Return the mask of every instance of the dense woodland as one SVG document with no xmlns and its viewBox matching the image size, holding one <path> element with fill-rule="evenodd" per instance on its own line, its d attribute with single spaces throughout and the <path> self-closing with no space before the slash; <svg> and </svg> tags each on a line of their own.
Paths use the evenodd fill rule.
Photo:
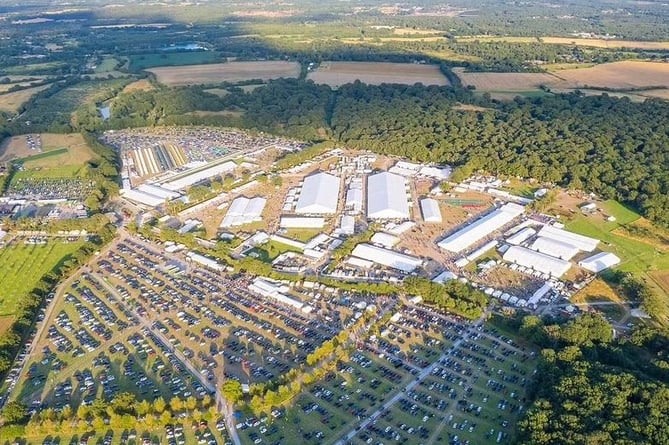
<svg viewBox="0 0 669 445">
<path fill-rule="evenodd" d="M 200 87 L 170 89 L 162 88 L 149 92 L 138 91 L 119 95 L 113 103 L 113 118 L 105 124 L 97 115 L 81 116 L 77 125 L 89 131 L 134 126 L 177 124 L 214 124 L 246 127 L 315 141 L 328 139 L 354 147 L 386 154 L 403 156 L 416 161 L 438 162 L 456 165 L 455 180 L 463 178 L 476 171 L 487 171 L 493 174 L 535 178 L 540 181 L 593 192 L 606 199 L 613 198 L 633 205 L 646 216 L 660 224 L 669 226 L 669 137 L 669 104 L 658 99 L 637 103 L 604 95 L 596 97 L 583 97 L 577 94 L 549 96 L 498 103 L 459 88 L 389 85 L 373 86 L 357 83 L 332 91 L 329 87 L 298 80 L 277 80 L 248 94 L 234 87 L 224 99 L 207 93 Z M 233 110 L 244 112 L 241 116 L 199 118 L 186 113 L 196 110 L 210 111 Z M 454 106 L 459 103 L 473 104 L 482 107 L 479 112 L 463 111 Z"/>
<path fill-rule="evenodd" d="M 667 359 L 668 338 L 666 334 L 646 327 L 637 327 L 630 339 L 614 340 L 610 324 L 598 315 L 583 315 L 565 324 L 544 321 L 533 315 L 513 320 L 498 318 L 499 322 L 516 331 L 525 338 L 543 347 L 533 395 L 536 399 L 521 422 L 519 443 L 524 445 L 607 444 L 658 444 L 669 443 L 669 430 L 665 418 L 669 410 L 669 363 Z"/>
</svg>

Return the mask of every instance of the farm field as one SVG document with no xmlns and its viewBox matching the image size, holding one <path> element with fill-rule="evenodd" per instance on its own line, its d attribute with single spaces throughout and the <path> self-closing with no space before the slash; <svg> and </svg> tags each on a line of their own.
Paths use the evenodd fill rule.
<svg viewBox="0 0 669 445">
<path fill-rule="evenodd" d="M 3 248 L 0 248 L 0 316 L 12 315 L 17 307 L 17 302 L 31 291 L 40 279 L 57 265 L 80 247 L 81 243 L 77 242 L 66 243 L 59 240 L 50 240 L 44 245 L 24 245 L 22 238 Z"/>
<path fill-rule="evenodd" d="M 168 66 L 179 66 L 220 62 L 223 60 L 218 53 L 206 51 L 198 51 L 196 52 L 163 52 L 151 54 L 133 55 L 129 57 L 129 70 L 134 71 L 144 70 L 150 68 Z"/>
<path fill-rule="evenodd" d="M 669 64 L 663 63 L 632 61 L 623 61 L 598 65 L 588 68 L 558 71 L 553 73 L 573 88 L 578 88 L 587 86 L 592 87 L 619 89 L 628 89 L 652 87 L 669 87 Z"/>
<path fill-rule="evenodd" d="M 561 81 L 555 75 L 548 73 L 499 73 L 477 72 L 465 72 L 465 68 L 456 68 L 452 70 L 461 80 L 464 86 L 473 86 L 477 91 L 486 92 L 520 92 L 537 89 L 542 85 L 549 85 Z"/>
<path fill-rule="evenodd" d="M 28 101 L 33 96 L 49 87 L 49 84 L 8 93 L 0 94 L 0 111 L 5 111 L 11 113 L 16 113 L 24 103 Z"/>
<path fill-rule="evenodd" d="M 526 95 L 547 94 L 539 88 L 544 86 L 555 92 L 570 92 L 578 88 L 586 94 L 598 95 L 604 92 L 593 88 L 620 90 L 608 94 L 626 96 L 633 100 L 642 101 L 649 97 L 669 98 L 669 68 L 669 64 L 638 61 L 623 61 L 580 68 L 555 69 L 548 73 L 512 73 L 466 72 L 464 68 L 453 69 L 465 86 L 473 86 L 479 92 L 489 92 L 493 98 L 511 99 L 516 95 Z M 645 90 L 635 91 L 640 88 Z"/>
<path fill-rule="evenodd" d="M 474 36 L 470 37 L 460 37 L 456 40 L 460 42 L 471 42 L 475 41 L 484 42 L 492 42 L 527 43 L 540 42 L 551 44 L 572 45 L 588 47 L 607 48 L 642 49 L 651 50 L 664 50 L 669 49 L 669 41 L 632 41 L 604 39 L 595 39 L 563 37 L 543 37 L 539 38 L 531 37 L 509 37 L 487 36 Z"/>
<path fill-rule="evenodd" d="M 448 81 L 436 65 L 426 65 L 402 63 L 367 62 L 323 62 L 316 70 L 308 74 L 307 78 L 317 83 L 326 84 L 332 87 L 337 87 L 347 83 L 351 83 L 357 80 L 369 84 L 395 83 L 406 84 L 422 83 L 426 85 L 449 85 Z"/>
<path fill-rule="evenodd" d="M 80 134 L 61 134 L 45 133 L 39 135 L 41 150 L 31 149 L 26 136 L 15 136 L 4 141 L 0 148 L 0 162 L 5 162 L 11 160 L 22 159 L 23 168 L 30 169 L 51 168 L 65 166 L 82 166 L 88 161 L 94 159 L 95 155 L 88 146 Z M 35 140 L 35 136 L 31 135 L 31 139 Z"/>
<path fill-rule="evenodd" d="M 218 64 L 193 65 L 177 67 L 160 67 L 147 70 L 156 75 L 158 81 L 170 86 L 204 84 L 215 84 L 225 82 L 239 82 L 254 79 L 267 80 L 285 77 L 298 77 L 301 68 L 297 62 L 277 61 L 260 61 L 258 62 L 234 62 Z"/>
</svg>

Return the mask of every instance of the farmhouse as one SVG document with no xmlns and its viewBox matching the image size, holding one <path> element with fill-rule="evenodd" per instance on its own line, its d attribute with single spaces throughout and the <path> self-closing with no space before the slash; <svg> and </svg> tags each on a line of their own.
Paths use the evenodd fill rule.
<svg viewBox="0 0 669 445">
<path fill-rule="evenodd" d="M 311 176 L 307 177 L 304 181 L 300 195 L 296 205 L 295 212 L 299 214 L 333 214 L 336 212 L 340 188 L 340 178 L 330 174 L 321 172 Z"/>
<path fill-rule="evenodd" d="M 368 177 L 367 215 L 369 219 L 409 219 L 409 209 L 407 201 L 406 185 L 406 180 L 401 176 L 386 172 L 382 172 Z"/>
<path fill-rule="evenodd" d="M 445 250 L 456 253 L 461 252 L 507 224 L 524 212 L 523 206 L 512 203 L 507 203 L 484 217 L 461 229 L 439 242 L 438 246 Z"/>
</svg>

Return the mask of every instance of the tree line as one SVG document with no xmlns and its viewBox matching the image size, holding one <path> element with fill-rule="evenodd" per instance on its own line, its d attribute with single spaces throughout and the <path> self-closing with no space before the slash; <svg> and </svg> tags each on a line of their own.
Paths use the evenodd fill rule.
<svg viewBox="0 0 669 445">
<path fill-rule="evenodd" d="M 223 99 L 209 94 L 201 87 L 181 88 L 122 94 L 113 102 L 113 116 L 106 127 L 182 124 L 211 124 L 235 126 L 316 141 L 327 139 L 350 147 L 405 157 L 417 161 L 454 164 L 461 178 L 477 171 L 527 178 L 593 192 L 605 199 L 615 199 L 633 206 L 645 216 L 662 225 L 669 226 L 669 155 L 664 148 L 669 145 L 666 119 L 669 114 L 669 102 L 650 99 L 640 104 L 606 95 L 585 97 L 577 93 L 530 98 L 520 98 L 503 104 L 460 88 L 414 85 L 389 85 L 371 86 L 357 82 L 343 86 L 335 91 L 326 86 L 293 79 L 275 80 L 249 93 L 234 89 Z M 205 120 L 186 113 L 197 109 L 212 111 L 233 110 L 242 111 L 242 116 L 218 116 Z M 459 103 L 478 105 L 488 110 L 479 112 L 463 111 L 454 106 Z"/>
<path fill-rule="evenodd" d="M 535 380 L 529 395 L 534 401 L 519 424 L 518 443 L 522 445 L 603 444 L 652 444 L 669 443 L 669 428 L 666 422 L 666 414 L 669 410 L 669 363 L 667 359 L 669 340 L 667 333 L 648 327 L 637 327 L 627 338 L 614 338 L 612 327 L 599 315 L 585 314 L 569 321 L 544 320 L 536 316 L 520 316 L 513 319 L 499 317 L 495 321 L 515 331 L 523 338 L 542 347 Z"/>
</svg>

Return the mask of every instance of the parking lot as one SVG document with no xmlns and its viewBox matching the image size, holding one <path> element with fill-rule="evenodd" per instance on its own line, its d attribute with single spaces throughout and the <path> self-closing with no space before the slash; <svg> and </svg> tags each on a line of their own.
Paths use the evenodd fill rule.
<svg viewBox="0 0 669 445">
<path fill-rule="evenodd" d="M 509 339 L 483 325 L 475 326 L 429 309 L 407 305 L 386 326 L 381 335 L 371 341 L 359 344 L 347 362 L 339 365 L 338 372 L 329 374 L 325 380 L 306 389 L 290 410 L 273 413 L 274 419 L 258 419 L 250 415 L 238 424 L 238 428 L 249 443 L 281 444 L 289 437 L 299 437 L 303 443 L 352 443 L 359 444 L 400 443 L 418 444 L 425 443 L 512 443 L 512 427 L 524 408 L 524 395 L 535 365 L 534 353 L 524 349 Z"/>
<path fill-rule="evenodd" d="M 250 278 L 243 275 L 227 276 L 187 263 L 184 256 L 164 253 L 162 247 L 134 237 L 124 237 L 75 278 L 55 306 L 17 388 L 17 396 L 35 411 L 49 407 L 55 410 L 92 403 L 97 396 L 109 400 L 121 392 L 133 392 L 139 400 L 170 399 L 175 395 L 205 408 L 213 400 L 213 389 L 229 377 L 244 383 L 275 382 L 291 370 L 305 365 L 307 355 L 353 323 L 370 306 L 393 315 L 371 335 L 356 339 L 356 348 L 324 379 L 304 388 L 292 405 L 258 417 L 242 410 L 235 421 L 243 443 L 279 444 L 295 437 L 306 443 L 476 443 L 511 443 L 511 426 L 522 412 L 524 393 L 534 366 L 533 354 L 481 324 L 475 324 L 388 296 L 380 297 L 349 292 L 306 281 L 291 285 L 290 294 L 315 308 L 310 314 L 249 292 Z M 204 430 L 197 425 L 198 443 L 218 443 L 220 434 L 204 437 Z M 170 443 L 181 443 L 173 427 L 163 436 Z M 115 430 L 114 443 L 122 437 Z"/>
</svg>

